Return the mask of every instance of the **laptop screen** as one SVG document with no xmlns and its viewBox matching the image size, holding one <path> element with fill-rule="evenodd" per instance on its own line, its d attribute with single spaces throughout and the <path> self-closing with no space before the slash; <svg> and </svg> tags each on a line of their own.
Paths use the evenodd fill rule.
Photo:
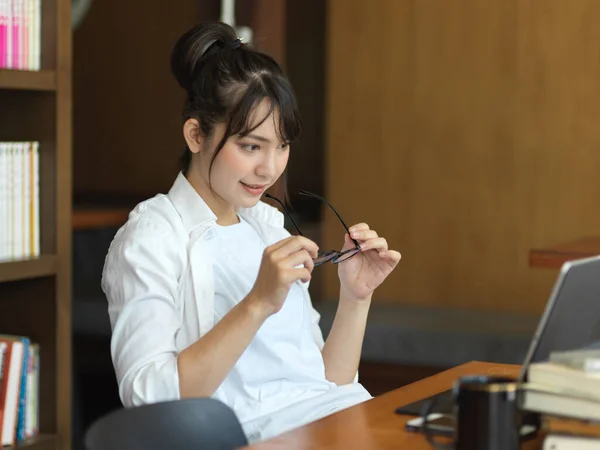
<svg viewBox="0 0 600 450">
<path fill-rule="evenodd" d="M 531 362 L 538 362 L 547 360 L 551 352 L 577 349 L 600 345 L 600 256 L 566 263 L 563 267 L 555 285 L 526 358 L 523 365 L 521 380 Z"/>
</svg>

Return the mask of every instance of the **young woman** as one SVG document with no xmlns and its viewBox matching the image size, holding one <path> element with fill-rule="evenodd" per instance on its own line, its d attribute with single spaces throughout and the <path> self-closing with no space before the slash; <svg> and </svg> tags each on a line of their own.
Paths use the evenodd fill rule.
<svg viewBox="0 0 600 450">
<path fill-rule="evenodd" d="M 183 135 L 187 145 L 181 161 L 183 167 L 168 194 L 160 194 L 137 205 L 124 226 L 117 233 L 106 257 L 102 285 L 108 299 L 112 333 L 111 351 L 122 401 L 125 407 L 179 398 L 209 396 L 221 400 L 234 410 L 251 442 L 276 435 L 372 397 L 357 381 L 357 371 L 371 295 L 400 261 L 400 253 L 388 249 L 387 242 L 364 222 L 351 227 L 340 252 L 320 253 L 317 244 L 300 235 L 291 235 L 285 230 L 283 213 L 260 200 L 263 195 L 281 190 L 291 144 L 299 135 L 301 124 L 292 88 L 278 65 L 269 57 L 240 43 L 231 27 L 220 23 L 196 26 L 181 37 L 173 49 L 171 62 L 174 75 L 187 94 L 183 115 Z M 329 335 L 325 343 L 306 287 L 316 263 L 337 263 L 340 285 L 339 307 Z"/>
</svg>

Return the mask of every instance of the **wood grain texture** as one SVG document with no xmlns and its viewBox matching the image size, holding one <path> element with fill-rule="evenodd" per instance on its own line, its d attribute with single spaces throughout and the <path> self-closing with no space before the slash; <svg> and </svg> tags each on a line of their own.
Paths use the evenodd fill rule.
<svg viewBox="0 0 600 450">
<path fill-rule="evenodd" d="M 529 250 L 576 237 L 596 234 L 600 228 L 600 209 L 596 206 L 600 188 L 600 151 L 600 83 L 600 30 L 592 20 L 600 13 L 600 3 L 590 0 L 559 1 L 511 0 L 441 2 L 408 0 L 383 0 L 374 5 L 356 0 L 329 1 L 328 22 L 327 136 L 326 193 L 348 223 L 364 221 L 388 239 L 389 245 L 404 255 L 396 272 L 379 289 L 374 298 L 405 303 L 539 313 L 546 301 L 556 274 L 529 267 Z M 326 247 L 338 248 L 343 241 L 343 231 L 334 216 L 326 213 L 323 237 Z M 337 296 L 339 286 L 334 267 L 326 267 L 325 298 Z"/>
</svg>

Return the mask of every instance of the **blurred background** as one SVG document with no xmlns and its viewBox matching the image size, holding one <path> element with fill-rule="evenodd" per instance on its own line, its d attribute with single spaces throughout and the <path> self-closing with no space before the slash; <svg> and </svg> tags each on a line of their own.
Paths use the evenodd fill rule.
<svg viewBox="0 0 600 450">
<path fill-rule="evenodd" d="M 397 269 L 376 293 L 366 333 L 360 381 L 375 395 L 472 359 L 520 363 L 557 275 L 557 266 L 544 259 L 554 246 L 600 235 L 600 28 L 596 25 L 600 3 L 594 0 L 456 0 L 449 2 L 426 0 L 238 0 L 234 8 L 235 24 L 251 30 L 253 45 L 280 61 L 296 89 L 305 127 L 300 141 L 292 150 L 287 184 L 299 226 L 323 248 L 340 248 L 345 232 L 333 214 L 318 202 L 295 194 L 299 188 L 320 194 L 329 199 L 349 225 L 364 220 L 404 256 Z M 101 1 L 81 2 L 73 32 L 73 414 L 74 448 L 80 448 L 83 429 L 102 414 L 120 406 L 109 350 L 110 327 L 99 279 L 109 243 L 130 210 L 140 201 L 169 189 L 179 170 L 178 159 L 184 147 L 180 116 L 184 95 L 169 71 L 169 54 L 178 36 L 198 22 L 220 20 L 225 3 L 218 0 L 179 0 L 176 4 L 155 0 Z M 315 273 L 310 290 L 325 334 L 330 327 L 339 287 L 335 266 L 323 266 Z"/>
</svg>

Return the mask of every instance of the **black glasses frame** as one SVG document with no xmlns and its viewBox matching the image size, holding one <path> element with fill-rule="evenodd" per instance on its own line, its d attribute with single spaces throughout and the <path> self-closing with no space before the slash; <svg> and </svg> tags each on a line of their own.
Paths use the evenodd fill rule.
<svg viewBox="0 0 600 450">
<path fill-rule="evenodd" d="M 302 195 L 312 197 L 320 200 L 330 207 L 337 217 L 356 246 L 342 252 L 334 250 L 319 252 L 317 258 L 313 258 L 313 262 L 315 267 L 328 262 L 335 264 L 343 262 L 353 257 L 361 251 L 360 244 L 352 237 L 348 227 L 334 207 L 324 198 L 316 194 L 303 190 L 297 191 Z M 265 192 L 265 197 L 275 201 L 280 205 L 290 220 L 299 235 L 304 236 L 288 210 L 280 200 L 273 196 Z"/>
</svg>

